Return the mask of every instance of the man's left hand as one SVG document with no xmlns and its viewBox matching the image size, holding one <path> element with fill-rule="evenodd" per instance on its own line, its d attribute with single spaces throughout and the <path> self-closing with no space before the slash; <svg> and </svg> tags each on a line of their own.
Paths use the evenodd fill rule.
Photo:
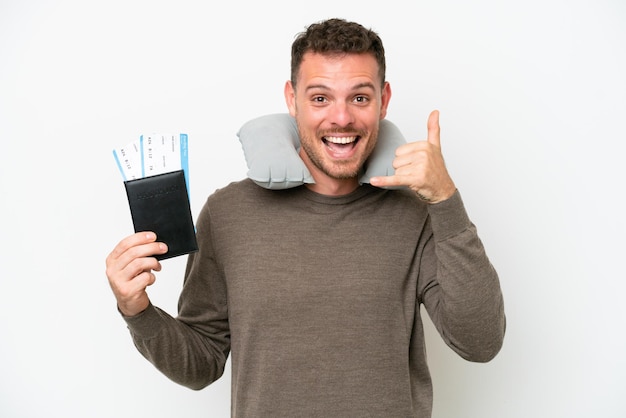
<svg viewBox="0 0 626 418">
<path fill-rule="evenodd" d="M 433 204 L 446 200 L 454 194 L 456 187 L 446 168 L 441 149 L 440 138 L 439 111 L 435 110 L 429 116 L 427 125 L 428 133 L 427 140 L 408 143 L 397 148 L 393 165 L 396 174 L 389 176 L 374 177 L 369 180 L 372 185 L 378 187 L 388 187 L 407 186 L 417 193 L 421 200 Z"/>
</svg>

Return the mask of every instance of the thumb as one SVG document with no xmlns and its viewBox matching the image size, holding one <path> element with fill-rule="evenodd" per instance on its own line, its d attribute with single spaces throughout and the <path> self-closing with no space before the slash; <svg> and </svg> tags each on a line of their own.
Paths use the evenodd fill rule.
<svg viewBox="0 0 626 418">
<path fill-rule="evenodd" d="M 439 111 L 434 109 L 429 116 L 427 126 L 428 132 L 427 141 L 432 144 L 440 148 L 440 134 L 439 115 Z"/>
</svg>

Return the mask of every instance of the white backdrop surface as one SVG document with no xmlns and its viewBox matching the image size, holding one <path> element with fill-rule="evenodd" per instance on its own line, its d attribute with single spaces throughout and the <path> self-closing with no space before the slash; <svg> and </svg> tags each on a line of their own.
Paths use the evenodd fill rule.
<svg viewBox="0 0 626 418">
<path fill-rule="evenodd" d="M 222 379 L 198 393 L 169 382 L 135 351 L 106 281 L 103 260 L 119 239 L 133 231 L 124 190 L 110 150 L 150 132 L 184 132 L 189 135 L 192 209 L 195 217 L 207 196 L 217 188 L 245 176 L 246 168 L 236 131 L 245 121 L 263 114 L 286 111 L 281 90 L 289 74 L 289 48 L 295 34 L 314 21 L 334 16 L 355 20 L 378 31 L 385 42 L 393 96 L 388 116 L 410 140 L 425 139 L 427 113 L 436 108 L 441 111 L 442 145 L 449 168 L 501 278 L 509 324 L 505 344 L 499 356 L 488 364 L 471 364 L 453 355 L 429 325 L 427 332 L 430 365 L 435 386 L 434 417 L 518 418 L 539 417 L 626 417 L 626 319 L 624 258 L 626 225 L 623 193 L 626 107 L 626 4 L 622 1 L 416 1 L 220 2 L 111 0 L 106 2 L 0 0 L 0 317 L 0 417 L 228 417 L 230 401 L 229 369 Z M 149 294 L 155 304 L 175 314 L 185 258 L 168 260 Z"/>
</svg>

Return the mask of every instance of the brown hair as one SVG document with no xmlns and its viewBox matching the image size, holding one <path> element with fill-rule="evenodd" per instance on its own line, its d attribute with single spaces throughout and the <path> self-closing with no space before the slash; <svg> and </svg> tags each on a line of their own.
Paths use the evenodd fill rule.
<svg viewBox="0 0 626 418">
<path fill-rule="evenodd" d="M 295 87 L 300 67 L 305 53 L 309 52 L 332 55 L 338 55 L 351 53 L 362 54 L 372 54 L 378 63 L 381 85 L 384 84 L 386 68 L 384 47 L 381 39 L 376 32 L 357 23 L 335 18 L 312 24 L 305 31 L 298 34 L 292 45 L 291 54 L 291 83 Z"/>
</svg>

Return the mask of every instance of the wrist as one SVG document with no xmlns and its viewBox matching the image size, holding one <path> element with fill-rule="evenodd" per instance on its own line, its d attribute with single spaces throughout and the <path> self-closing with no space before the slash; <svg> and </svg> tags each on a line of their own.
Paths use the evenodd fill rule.
<svg viewBox="0 0 626 418">
<path fill-rule="evenodd" d="M 147 303 L 136 306 L 124 306 L 118 303 L 117 308 L 120 313 L 123 317 L 130 318 L 137 316 L 144 312 L 149 307 L 149 300 Z"/>
</svg>

